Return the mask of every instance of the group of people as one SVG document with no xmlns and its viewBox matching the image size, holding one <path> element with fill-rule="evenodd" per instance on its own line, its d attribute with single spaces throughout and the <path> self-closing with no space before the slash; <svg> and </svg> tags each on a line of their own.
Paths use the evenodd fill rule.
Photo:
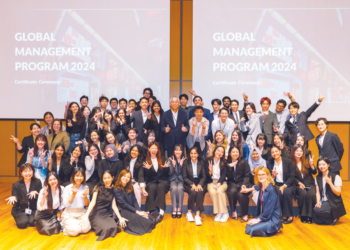
<svg viewBox="0 0 350 250">
<path fill-rule="evenodd" d="M 94 230 L 99 240 L 115 236 L 123 227 L 125 232 L 136 235 L 142 235 L 150 232 L 162 221 L 166 207 L 166 194 L 170 191 L 172 206 L 172 218 L 182 218 L 184 192 L 188 194 L 186 220 L 202 225 L 201 214 L 204 210 L 204 195 L 208 192 L 213 204 L 214 221 L 225 223 L 230 217 L 243 223 L 247 222 L 246 233 L 252 236 L 270 236 L 276 234 L 282 226 L 293 222 L 293 199 L 297 200 L 300 218 L 303 223 L 310 223 L 333 225 L 346 213 L 341 196 L 340 162 L 344 151 L 342 143 L 337 135 L 328 131 L 328 120 L 320 117 L 315 123 L 320 133 L 316 140 L 319 151 L 319 160 L 314 164 L 314 157 L 308 148 L 308 141 L 314 138 L 306 121 L 324 100 L 323 94 L 307 111 L 299 112 L 299 105 L 289 93 L 284 94 L 292 101 L 289 105 L 282 99 L 277 101 L 275 112 L 270 110 L 271 101 L 267 96 L 260 99 L 261 111 L 257 112 L 254 103 L 248 101 L 248 96 L 243 94 L 244 108 L 239 111 L 239 102 L 228 97 L 212 100 L 213 113 L 204 107 L 203 99 L 192 90 L 194 106 L 187 106 L 188 94 L 170 98 L 170 109 L 165 112 L 150 88 L 145 88 L 139 101 L 113 98 L 109 100 L 106 96 L 101 96 L 97 105 L 91 110 L 88 106 L 89 100 L 87 96 L 80 97 L 80 105 L 76 102 L 67 103 L 64 115 L 66 126 L 49 111 L 43 115 L 45 126 L 41 127 L 39 121 L 30 125 L 31 135 L 24 138 L 21 144 L 15 136 L 11 138 L 17 146 L 17 150 L 23 155 L 18 165 L 21 179 L 13 184 L 12 195 L 6 200 L 13 205 L 12 214 L 19 229 L 34 225 L 41 234 L 50 235 L 62 232 L 69 237 Z M 251 193 L 256 206 L 256 217 L 248 221 L 248 212 Z M 146 196 L 145 211 L 141 210 L 141 195 Z M 226 196 L 229 202 L 230 214 L 226 202 Z M 241 207 L 238 215 L 237 201 Z M 158 212 L 157 218 L 151 215 Z"/>
</svg>

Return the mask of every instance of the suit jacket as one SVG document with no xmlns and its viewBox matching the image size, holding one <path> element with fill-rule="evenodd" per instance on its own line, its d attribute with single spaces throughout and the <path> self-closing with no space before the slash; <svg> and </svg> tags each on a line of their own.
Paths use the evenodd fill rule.
<svg viewBox="0 0 350 250">
<path fill-rule="evenodd" d="M 314 138 L 314 136 L 308 126 L 307 121 L 308 119 L 314 111 L 318 108 L 319 104 L 315 103 L 305 112 L 304 111 L 299 114 L 296 115 L 297 125 L 298 126 L 296 126 L 288 120 L 286 121 L 285 126 L 285 130 L 283 134 L 284 137 L 287 141 L 287 146 L 291 148 L 295 143 L 297 138 L 298 132 L 305 137 L 305 140 L 308 141 Z"/>
<path fill-rule="evenodd" d="M 313 175 L 316 175 L 317 173 L 316 167 L 313 171 L 311 168 L 307 168 L 307 172 L 306 174 L 302 176 L 301 172 L 298 167 L 296 167 L 295 174 L 295 183 L 296 187 L 299 187 L 298 183 L 300 182 L 306 186 L 315 186 L 315 181 Z"/>
<path fill-rule="evenodd" d="M 29 203 L 29 208 L 33 210 L 32 213 L 33 215 L 33 211 L 37 210 L 37 203 L 38 195 L 35 196 L 35 198 L 31 199 L 27 196 L 27 190 L 25 185 L 24 180 L 20 180 L 14 183 L 13 182 L 12 191 L 12 196 L 14 196 L 17 198 L 17 202 L 15 202 L 12 208 L 12 213 L 16 213 L 20 212 L 24 213 L 26 208 L 28 208 L 28 201 Z M 30 184 L 29 191 L 29 192 L 36 191 L 37 191 L 39 194 L 42 187 L 42 182 L 38 179 L 32 179 Z"/>
<path fill-rule="evenodd" d="M 282 158 L 283 177 L 283 184 L 285 184 L 289 187 L 290 186 L 294 186 L 295 184 L 295 169 L 296 167 L 290 159 L 283 157 Z M 267 167 L 270 171 L 271 175 L 274 167 L 274 164 L 275 160 L 273 159 L 268 162 L 267 163 Z"/>
<path fill-rule="evenodd" d="M 250 167 L 247 161 L 243 158 L 238 161 L 236 168 L 228 166 L 228 162 L 226 162 L 226 172 L 227 184 L 234 183 L 238 185 L 239 187 L 243 185 L 244 185 L 249 188 L 250 184 Z"/>
<path fill-rule="evenodd" d="M 251 118 L 250 120 L 248 119 L 247 118 L 245 122 L 241 121 L 240 123 L 240 127 L 242 131 L 247 133 L 246 142 L 247 143 L 250 148 L 251 146 L 251 145 L 256 143 L 256 139 L 258 134 L 262 132 L 262 130 L 260 122 L 260 118 L 261 114 L 259 114 L 255 113 Z"/>
<path fill-rule="evenodd" d="M 138 179 L 140 183 L 146 182 L 146 185 L 150 183 L 160 182 L 164 182 L 169 183 L 169 167 L 164 167 L 166 168 L 161 169 L 161 166 L 158 166 L 158 171 L 156 172 L 153 165 L 152 166 L 150 169 L 143 168 L 145 167 L 140 168 L 139 175 Z M 162 160 L 163 163 L 161 164 L 164 164 L 164 160 Z"/>
<path fill-rule="evenodd" d="M 259 118 L 262 130 L 262 131 L 266 136 L 267 140 L 266 143 L 268 144 L 272 144 L 273 142 L 273 134 L 274 136 L 273 126 L 278 126 L 278 123 L 276 114 L 270 111 L 268 111 L 268 114 L 264 122 L 264 115 L 260 116 Z"/>
<path fill-rule="evenodd" d="M 17 151 L 20 153 L 22 153 L 22 156 L 17 166 L 19 167 L 23 164 L 27 162 L 27 157 L 29 149 L 30 148 L 34 148 L 34 139 L 33 135 L 29 135 L 31 136 L 24 137 L 22 141 L 22 149 Z"/>
<path fill-rule="evenodd" d="M 119 188 L 114 188 L 113 190 L 115 199 L 117 204 L 118 204 L 118 208 L 120 211 L 123 210 L 127 210 L 135 214 L 138 209 L 140 212 L 140 208 L 139 206 L 135 195 L 133 190 L 131 193 L 127 194 L 127 192 L 123 190 L 117 189 Z"/>
<path fill-rule="evenodd" d="M 206 182 L 208 184 L 213 182 L 212 175 L 209 174 L 209 161 L 215 162 L 214 161 L 214 157 L 209 157 L 204 161 L 205 163 Z M 226 164 L 225 162 L 222 169 L 220 169 L 220 177 L 218 181 L 221 185 L 225 182 L 226 176 L 227 167 L 226 169 Z"/>
<path fill-rule="evenodd" d="M 59 174 L 60 181 L 62 186 L 66 186 L 66 185 L 70 184 L 70 177 L 72 176 L 65 175 L 64 171 L 63 170 L 63 166 L 69 157 L 62 157 L 61 160 L 59 171 L 58 176 Z M 52 168 L 51 172 L 52 171 L 57 173 L 57 161 L 53 159 Z"/>
<path fill-rule="evenodd" d="M 209 136 L 212 132 L 211 131 L 211 124 L 213 120 L 213 115 L 211 114 L 209 109 L 204 108 L 204 112 L 203 117 L 207 119 L 209 123 L 208 135 L 205 138 L 205 140 L 207 140 L 211 137 Z M 194 108 L 189 111 L 189 120 L 194 117 L 195 117 L 194 110 Z"/>
<path fill-rule="evenodd" d="M 119 143 L 123 142 L 128 139 L 127 131 L 130 127 L 130 124 L 124 123 L 122 124 L 118 122 L 116 122 L 113 130 L 112 131 L 115 135 L 117 140 Z M 126 119 L 124 120 L 126 121 Z"/>
<path fill-rule="evenodd" d="M 70 144 L 70 138 L 66 132 L 60 131 L 59 132 L 56 136 L 54 140 L 55 141 L 52 141 L 53 137 L 53 135 L 52 133 L 48 135 L 47 136 L 48 146 L 49 150 L 55 150 L 56 145 L 59 143 L 63 144 L 65 149 L 65 153 L 68 153 Z"/>
<path fill-rule="evenodd" d="M 129 126 L 132 122 L 133 123 L 133 127 L 137 129 L 138 133 L 137 137 L 137 141 L 140 141 L 147 145 L 147 134 L 145 134 L 143 128 L 144 128 L 143 115 L 142 110 L 138 110 L 133 113 L 131 117 L 130 116 L 126 116 L 127 123 Z"/>
<path fill-rule="evenodd" d="M 239 124 L 238 125 L 239 130 L 241 130 L 244 140 L 247 138 L 248 133 L 247 131 L 243 132 L 240 126 L 241 125 L 240 120 L 237 120 L 233 114 L 232 110 L 230 108 L 229 119 L 230 117 L 233 121 L 234 119 L 235 124 Z M 246 110 L 241 110 L 237 111 L 239 112 L 239 119 L 243 118 L 244 117 L 247 122 L 248 118 L 248 117 L 245 111 Z"/>
<path fill-rule="evenodd" d="M 100 161 L 99 161 L 97 165 L 99 178 L 101 181 L 103 176 L 104 171 L 109 170 L 111 171 L 112 175 L 114 178 L 112 182 L 113 186 L 114 185 L 118 178 L 121 171 L 124 170 L 123 162 L 122 161 L 118 159 L 118 160 L 113 162 L 108 160 L 109 159 L 104 159 Z"/>
<path fill-rule="evenodd" d="M 179 181 L 183 182 L 182 170 L 182 166 L 177 162 L 175 166 L 173 164 L 171 160 L 169 168 L 169 178 L 170 182 L 173 181 Z M 183 164 L 184 166 L 184 163 Z"/>
<path fill-rule="evenodd" d="M 327 131 L 324 138 L 322 148 L 319 142 L 321 135 L 320 135 L 316 137 L 316 141 L 319 151 L 319 157 L 327 157 L 331 162 L 332 167 L 331 171 L 333 172 L 340 171 L 342 168 L 340 161 L 341 161 L 344 151 L 343 145 L 338 135 L 329 131 Z"/>
<path fill-rule="evenodd" d="M 100 142 L 103 142 L 104 140 L 104 131 L 103 129 L 99 129 L 99 127 L 98 127 L 96 122 L 93 120 L 89 119 L 88 122 L 88 132 L 86 136 L 86 140 L 90 143 L 91 143 L 90 135 L 93 130 L 97 130 L 100 138 Z"/>
<path fill-rule="evenodd" d="M 189 129 L 188 117 L 185 111 L 179 108 L 178 110 L 176 126 L 174 123 L 173 115 L 171 109 L 165 112 L 164 113 L 162 119 L 161 126 L 161 130 L 164 132 L 165 136 L 165 146 L 167 146 L 171 147 L 178 143 L 184 145 L 186 145 L 186 139 Z M 170 130 L 167 134 L 165 131 L 165 129 L 169 124 Z M 183 132 L 181 129 L 183 124 L 186 129 L 187 129 L 187 132 Z"/>
<path fill-rule="evenodd" d="M 164 143 L 164 134 L 162 130 L 161 129 L 161 123 L 163 115 L 163 113 L 161 113 L 159 114 L 160 118 L 159 123 L 157 119 L 157 118 L 154 113 L 152 113 L 151 118 L 152 119 L 147 119 L 143 126 L 146 130 L 154 130 L 155 134 L 156 141 L 159 142 Z"/>
<path fill-rule="evenodd" d="M 139 158 L 138 158 L 135 163 L 134 166 L 132 175 L 135 181 L 138 182 L 139 182 L 139 173 L 141 169 L 142 167 L 143 169 L 143 161 L 139 162 Z M 128 159 L 126 157 L 123 162 L 124 168 L 125 169 L 126 169 L 130 171 L 130 161 L 126 160 Z M 141 156 L 142 155 L 138 156 L 141 157 Z"/>
<path fill-rule="evenodd" d="M 86 170 L 85 165 L 83 162 L 79 161 L 77 163 L 73 162 L 73 164 L 70 164 L 70 157 L 65 157 L 67 158 L 63 161 L 61 161 L 60 167 L 60 171 L 63 171 L 65 176 L 67 176 L 69 179 L 70 180 L 73 170 L 76 167 L 80 167 Z"/>
<path fill-rule="evenodd" d="M 183 165 L 182 168 L 182 174 L 185 186 L 191 187 L 192 184 L 194 184 L 193 170 L 192 167 L 191 159 L 187 159 L 189 160 L 185 160 Z M 197 160 L 197 174 L 199 181 L 199 186 L 200 184 L 203 188 L 206 183 L 205 163 L 206 162 Z"/>
</svg>

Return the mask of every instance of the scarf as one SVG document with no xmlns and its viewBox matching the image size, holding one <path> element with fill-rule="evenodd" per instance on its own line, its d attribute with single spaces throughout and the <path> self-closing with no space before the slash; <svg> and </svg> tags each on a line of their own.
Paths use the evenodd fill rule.
<svg viewBox="0 0 350 250">
<path fill-rule="evenodd" d="M 107 148 L 111 148 L 114 152 L 113 158 L 112 156 L 111 158 L 106 155 L 105 156 L 106 159 L 110 161 L 114 162 L 118 160 L 118 154 L 116 146 L 114 144 L 110 144 L 106 146 L 106 150 Z"/>
<path fill-rule="evenodd" d="M 252 150 L 251 150 L 248 161 L 251 171 L 252 171 L 256 168 L 262 166 L 266 167 L 266 161 L 261 157 L 261 153 L 260 150 L 256 150 L 255 148 Z M 258 160 L 254 160 L 252 157 L 252 155 L 254 151 L 258 152 L 259 156 L 259 159 Z"/>
</svg>

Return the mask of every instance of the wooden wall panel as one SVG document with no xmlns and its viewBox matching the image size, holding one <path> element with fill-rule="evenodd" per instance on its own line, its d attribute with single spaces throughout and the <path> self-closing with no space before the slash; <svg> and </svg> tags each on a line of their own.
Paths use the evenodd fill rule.
<svg viewBox="0 0 350 250">
<path fill-rule="evenodd" d="M 177 98 L 180 94 L 180 82 L 178 81 L 171 81 L 170 84 L 169 88 L 170 90 L 170 97 L 175 96 L 177 96 Z M 169 103 L 167 104 L 162 105 L 165 110 L 169 108 Z"/>
<path fill-rule="evenodd" d="M 0 138 L 1 143 L 0 144 L 0 157 L 2 160 L 2 164 L 0 170 L 0 176 L 15 176 L 16 172 L 15 151 L 15 145 L 11 139 L 10 141 L 11 135 L 15 136 L 15 121 L 0 121 L 0 125 L 1 129 Z"/>
<path fill-rule="evenodd" d="M 171 1 L 170 4 L 170 80 L 179 80 L 180 78 L 180 1 Z"/>
<path fill-rule="evenodd" d="M 336 133 L 339 137 L 344 147 L 344 154 L 342 158 L 341 163 L 343 169 L 340 172 L 340 173 L 342 180 L 349 180 L 349 143 L 349 124 L 339 123 L 331 123 L 328 128 L 330 132 Z M 309 142 L 309 148 L 314 156 L 314 161 L 316 165 L 316 163 L 318 159 L 318 150 L 315 139 L 314 139 Z M 316 138 L 319 134 L 317 127 L 312 123 L 310 123 L 309 126 L 310 129 Z"/>
<path fill-rule="evenodd" d="M 182 44 L 182 80 L 192 80 L 192 57 L 193 25 L 193 2 L 191 1 L 183 1 L 183 13 Z M 183 93 L 187 93 L 187 92 L 183 90 Z M 191 82 L 191 86 L 192 88 L 192 84 Z"/>
</svg>

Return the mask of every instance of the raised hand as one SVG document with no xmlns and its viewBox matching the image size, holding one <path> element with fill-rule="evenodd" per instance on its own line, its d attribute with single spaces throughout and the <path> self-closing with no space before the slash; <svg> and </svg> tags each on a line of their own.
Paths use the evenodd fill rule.
<svg viewBox="0 0 350 250">
<path fill-rule="evenodd" d="M 45 186 L 42 193 L 42 196 L 45 197 L 48 195 L 48 188 L 49 187 Z"/>
<path fill-rule="evenodd" d="M 84 140 L 83 138 L 83 143 L 85 147 L 88 147 L 88 143 L 85 138 Z"/>
<path fill-rule="evenodd" d="M 149 169 L 152 167 L 152 164 L 148 164 L 148 162 L 144 162 L 143 165 L 144 168 Z"/>
<path fill-rule="evenodd" d="M 18 139 L 11 135 L 11 136 L 10 140 L 14 140 L 12 141 L 17 144 L 18 142 L 19 144 L 19 139 Z"/>
<path fill-rule="evenodd" d="M 6 203 L 12 205 L 13 205 L 17 202 L 17 198 L 14 196 L 12 196 L 4 200 L 9 202 Z"/>
<path fill-rule="evenodd" d="M 176 166 L 176 160 L 174 155 L 173 157 L 169 159 L 171 160 L 173 166 Z"/>
<path fill-rule="evenodd" d="M 328 175 L 325 179 L 326 183 L 330 185 L 331 185 L 332 181 L 332 177 L 330 175 L 328 178 Z"/>
<path fill-rule="evenodd" d="M 72 192 L 75 196 L 76 195 L 78 190 L 74 184 L 72 188 Z"/>
<path fill-rule="evenodd" d="M 209 141 L 210 140 L 206 141 L 209 149 L 211 150 L 213 146 L 211 142 Z"/>
<path fill-rule="evenodd" d="M 165 130 L 167 134 L 169 132 L 171 128 L 170 128 L 168 124 L 167 127 L 166 126 Z"/>
<path fill-rule="evenodd" d="M 67 126 L 72 127 L 73 125 L 72 126 L 72 121 L 71 120 L 67 120 Z"/>
<path fill-rule="evenodd" d="M 26 195 L 30 197 L 28 198 L 31 199 L 35 198 L 36 195 L 40 195 L 39 194 L 37 191 L 33 191 L 29 193 Z"/>
<path fill-rule="evenodd" d="M 41 161 L 42 160 L 45 158 L 47 150 L 46 150 L 44 151 L 40 154 Z"/>
<path fill-rule="evenodd" d="M 244 93 L 242 94 L 243 96 L 244 101 L 246 101 L 247 103 L 248 99 L 248 96 Z"/>
<path fill-rule="evenodd" d="M 182 166 L 184 162 L 184 161 L 188 158 L 184 157 L 180 160 L 180 166 Z"/>
<path fill-rule="evenodd" d="M 33 158 L 34 156 L 34 148 L 30 148 L 32 149 L 29 149 L 28 154 L 30 158 Z"/>
<path fill-rule="evenodd" d="M 89 194 L 89 188 L 90 187 L 86 186 L 84 192 L 83 191 L 82 195 L 85 196 Z"/>
<path fill-rule="evenodd" d="M 170 166 L 170 161 L 168 161 L 170 160 L 166 161 L 164 165 L 161 167 L 165 168 Z"/>
<path fill-rule="evenodd" d="M 288 97 L 291 98 L 292 96 L 290 92 L 283 92 L 283 95 Z"/>
<path fill-rule="evenodd" d="M 272 177 L 273 179 L 277 177 L 276 176 L 278 175 L 278 173 L 274 168 L 272 172 L 273 173 Z"/>
<path fill-rule="evenodd" d="M 189 90 L 189 91 L 193 96 L 197 96 L 196 92 L 192 89 Z"/>
<path fill-rule="evenodd" d="M 40 121 L 37 121 L 35 118 L 35 122 L 40 126 Z"/>
<path fill-rule="evenodd" d="M 149 112 L 147 112 L 147 119 L 151 119 L 151 113 Z"/>
<path fill-rule="evenodd" d="M 69 108 L 70 102 L 67 101 L 67 104 L 65 106 L 65 110 L 68 110 Z"/>
<path fill-rule="evenodd" d="M 195 117 L 192 121 L 192 125 L 194 128 L 197 124 L 196 118 Z"/>
<path fill-rule="evenodd" d="M 212 172 L 213 170 L 213 162 L 212 161 L 208 161 L 209 167 L 209 172 Z"/>
<path fill-rule="evenodd" d="M 322 92 L 321 94 L 320 92 L 318 101 L 321 102 L 325 99 L 325 97 Z"/>
<path fill-rule="evenodd" d="M 122 148 L 120 144 L 117 146 L 117 151 L 119 154 L 122 150 Z"/>
<path fill-rule="evenodd" d="M 127 144 L 125 144 L 123 148 L 123 151 L 126 152 L 129 148 L 130 146 Z"/>
<path fill-rule="evenodd" d="M 71 153 L 70 162 L 71 166 L 76 159 L 73 155 L 73 153 Z"/>
<path fill-rule="evenodd" d="M 147 134 L 147 130 L 144 128 L 143 127 L 144 134 Z"/>
<path fill-rule="evenodd" d="M 310 154 L 309 156 L 309 164 L 310 166 L 314 166 L 314 159 L 313 161 L 314 156 L 313 154 L 312 158 Z"/>
<path fill-rule="evenodd" d="M 185 126 L 183 124 L 181 129 L 183 133 L 184 132 L 187 132 L 187 130 Z"/>
</svg>

